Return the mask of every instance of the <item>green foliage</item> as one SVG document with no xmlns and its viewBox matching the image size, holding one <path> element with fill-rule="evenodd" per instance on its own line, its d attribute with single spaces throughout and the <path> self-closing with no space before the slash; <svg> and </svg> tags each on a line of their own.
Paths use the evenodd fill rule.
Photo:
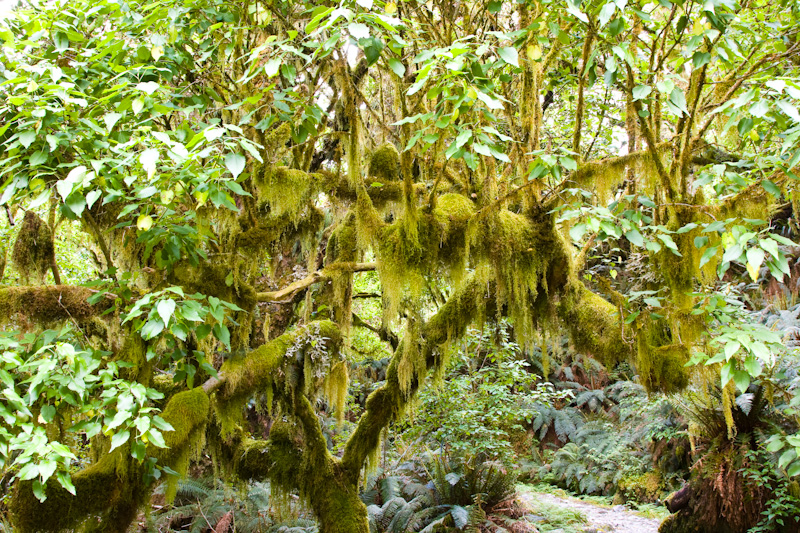
<svg viewBox="0 0 800 533">
<path fill-rule="evenodd" d="M 91 439 L 101 434 L 109 440 L 109 449 L 113 450 L 129 442 L 133 455 L 143 461 L 145 445 L 149 442 L 158 447 L 167 447 L 162 432 L 173 431 L 173 427 L 158 415 L 151 402 L 163 397 L 158 391 L 118 377 L 130 363 L 108 359 L 110 354 L 87 347 L 75 349 L 82 344 L 71 327 L 60 331 L 46 330 L 39 335 L 27 334 L 20 338 L 17 334 L 4 333 L 0 338 L 3 353 L 0 374 L 5 385 L 0 413 L 5 423 L 0 433 L 1 467 L 14 471 L 14 478 L 22 481 L 33 480 L 33 493 L 43 502 L 46 498 L 44 485 L 52 476 L 66 490 L 75 495 L 75 488 L 70 480 L 71 462 L 78 459 L 70 448 L 76 438 Z"/>
<path fill-rule="evenodd" d="M 495 335 L 475 332 L 468 336 L 461 345 L 452 347 L 456 353 L 451 356 L 451 365 L 440 387 L 422 390 L 419 397 L 421 408 L 413 414 L 404 433 L 408 438 L 419 439 L 430 446 L 449 450 L 455 455 L 480 454 L 509 464 L 515 461 L 512 439 L 537 412 L 538 407 L 559 396 L 548 386 L 536 383 L 537 377 L 527 371 L 528 363 L 522 359 L 519 346 L 509 338 L 507 325 L 503 324 L 497 328 Z"/>
<path fill-rule="evenodd" d="M 514 495 L 515 475 L 501 465 L 479 456 L 468 458 L 447 457 L 441 454 L 432 454 L 424 464 L 424 471 L 419 482 L 411 480 L 405 476 L 384 475 L 377 477 L 362 495 L 362 499 L 367 503 L 371 531 L 393 533 L 412 531 L 431 532 L 442 526 L 454 527 L 460 531 L 469 531 L 486 523 L 486 510 L 490 510 Z"/>
<path fill-rule="evenodd" d="M 183 531 L 200 532 L 207 531 L 209 527 L 215 528 L 222 523 L 235 524 L 236 530 L 246 533 L 266 533 L 273 530 L 274 522 L 270 516 L 271 492 L 268 484 L 252 482 L 237 490 L 226 486 L 221 482 L 207 479 L 201 480 L 186 479 L 178 482 L 176 495 L 173 504 L 152 515 L 150 519 L 157 531 Z"/>
</svg>

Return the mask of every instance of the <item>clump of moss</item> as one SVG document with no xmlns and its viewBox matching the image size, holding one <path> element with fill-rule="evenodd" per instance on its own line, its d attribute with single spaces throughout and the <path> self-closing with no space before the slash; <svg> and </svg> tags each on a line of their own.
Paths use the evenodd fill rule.
<svg viewBox="0 0 800 533">
<path fill-rule="evenodd" d="M 108 300 L 103 300 L 93 305 L 87 301 L 92 294 L 91 290 L 81 287 L 58 285 L 54 286 L 28 287 L 11 287 L 0 289 L 0 318 L 7 319 L 19 313 L 35 324 L 45 325 L 60 321 L 74 319 L 80 321 L 85 321 L 105 311 L 112 303 Z"/>
<path fill-rule="evenodd" d="M 636 367 L 643 386 L 649 392 L 657 391 L 665 393 L 672 393 L 680 391 L 688 385 L 689 377 L 685 365 L 690 358 L 689 349 L 683 343 L 673 343 L 665 325 L 662 321 L 655 321 L 647 320 L 638 334 L 637 341 Z"/>
<path fill-rule="evenodd" d="M 631 349 L 622 336 L 622 326 L 618 311 L 612 304 L 590 290 L 580 281 L 575 279 L 570 284 L 559 304 L 559 315 L 569 332 L 571 340 L 579 352 L 590 354 L 610 368 L 630 355 Z"/>
<path fill-rule="evenodd" d="M 198 457 L 204 446 L 205 428 L 210 411 L 210 399 L 201 386 L 193 389 L 175 394 L 168 402 L 162 414 L 162 418 L 173 426 L 174 431 L 162 432 L 167 448 L 158 448 L 152 445 L 148 447 L 148 454 L 158 459 L 160 465 L 168 466 L 177 472 L 181 476 L 186 476 L 191 458 Z M 166 494 L 167 500 L 171 501 L 177 488 L 177 476 L 173 476 L 167 480 L 168 484 Z"/>
<path fill-rule="evenodd" d="M 405 293 L 418 294 L 424 284 L 424 273 L 441 272 L 457 282 L 462 278 L 468 259 L 467 232 L 468 221 L 475 213 L 474 203 L 464 196 L 456 194 L 446 194 L 439 198 L 435 208 L 431 211 L 416 212 L 412 214 L 406 213 L 398 220 L 384 229 L 378 239 L 377 246 L 378 265 L 385 294 L 389 303 L 387 315 L 393 317 Z"/>
<path fill-rule="evenodd" d="M 271 217 L 288 216 L 295 224 L 299 221 L 302 210 L 310 202 L 313 191 L 311 177 L 305 171 L 283 167 L 274 167 L 267 165 L 261 165 L 255 175 L 255 183 L 257 187 L 259 204 L 263 207 L 268 206 Z"/>
<path fill-rule="evenodd" d="M 53 240 L 53 234 L 51 228 L 34 211 L 27 211 L 13 248 L 12 259 L 16 267 L 26 281 L 32 278 L 38 281 L 43 280 L 48 270 L 55 266 L 55 250 Z"/>
<path fill-rule="evenodd" d="M 651 503 L 657 501 L 663 488 L 663 480 L 659 472 L 654 471 L 644 473 L 627 475 L 621 478 L 617 486 L 618 490 L 626 499 L 641 503 Z"/>
<path fill-rule="evenodd" d="M 368 175 L 373 178 L 387 182 L 395 181 L 399 179 L 400 169 L 400 156 L 396 147 L 392 143 L 387 143 L 375 150 L 370 160 L 368 170 Z"/>
</svg>

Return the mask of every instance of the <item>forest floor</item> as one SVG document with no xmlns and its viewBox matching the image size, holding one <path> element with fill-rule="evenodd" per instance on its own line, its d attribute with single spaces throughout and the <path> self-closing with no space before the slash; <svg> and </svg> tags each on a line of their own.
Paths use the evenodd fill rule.
<svg viewBox="0 0 800 533">
<path fill-rule="evenodd" d="M 657 533 L 661 519 L 647 517 L 622 505 L 608 506 L 584 501 L 576 498 L 537 491 L 532 486 L 518 486 L 518 499 L 538 519 L 536 524 L 541 533 Z"/>
</svg>

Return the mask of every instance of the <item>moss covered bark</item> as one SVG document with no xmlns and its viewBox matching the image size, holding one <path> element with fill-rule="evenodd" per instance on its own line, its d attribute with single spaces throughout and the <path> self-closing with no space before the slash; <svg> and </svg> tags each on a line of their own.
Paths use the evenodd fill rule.
<svg viewBox="0 0 800 533">
<path fill-rule="evenodd" d="M 75 496 L 53 481 L 47 484 L 46 491 L 47 499 L 41 503 L 33 494 L 31 482 L 20 482 L 15 486 L 10 506 L 11 518 L 16 531 L 23 533 L 67 531 L 82 527 L 87 531 L 115 533 L 126 530 L 149 495 L 152 487 L 143 480 L 143 469 L 129 454 L 129 447 L 123 446 L 104 456 L 96 463 L 72 475 L 75 492 Z M 161 466 L 167 466 L 185 474 L 188 463 L 185 459 L 202 434 L 209 414 L 210 400 L 201 387 L 176 394 L 168 403 L 162 415 L 163 419 L 172 425 L 175 431 L 163 433 L 169 449 L 163 449 L 148 445 L 147 454 L 158 459 Z"/>
<path fill-rule="evenodd" d="M 93 294 L 88 288 L 63 285 L 30 287 L 0 287 L 0 320 L 7 320 L 18 314 L 35 324 L 46 325 L 61 321 L 73 319 L 83 321 L 100 314 L 109 308 L 112 302 L 105 299 L 93 305 L 86 300 Z"/>
</svg>

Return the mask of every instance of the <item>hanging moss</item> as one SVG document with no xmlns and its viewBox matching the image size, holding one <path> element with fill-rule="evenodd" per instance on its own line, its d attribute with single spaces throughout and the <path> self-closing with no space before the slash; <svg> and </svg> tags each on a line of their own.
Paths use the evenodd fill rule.
<svg viewBox="0 0 800 533">
<path fill-rule="evenodd" d="M 314 191 L 312 180 L 308 173 L 301 170 L 279 166 L 261 165 L 255 173 L 255 183 L 257 187 L 259 206 L 268 207 L 271 216 L 276 217 L 287 216 L 296 225 L 300 220 L 300 215 L 303 210 L 310 202 Z"/>
<path fill-rule="evenodd" d="M 392 143 L 387 143 L 376 149 L 371 158 L 369 163 L 368 172 L 369 177 L 377 179 L 380 182 L 391 182 L 400 179 L 400 155 L 396 147 Z"/>
<path fill-rule="evenodd" d="M 51 228 L 34 211 L 26 211 L 24 218 L 13 248 L 12 259 L 16 267 L 26 281 L 32 278 L 40 283 L 44 278 L 48 270 L 52 268 L 55 263 L 55 250 L 53 242 L 53 234 Z"/>
<path fill-rule="evenodd" d="M 629 357 L 631 353 L 631 346 L 622 339 L 622 326 L 617 309 L 610 303 L 584 286 L 579 280 L 574 280 L 570 284 L 559 304 L 558 314 L 570 333 L 570 337 L 577 351 L 589 354 L 609 368 Z"/>
<path fill-rule="evenodd" d="M 225 435 L 232 435 L 241 421 L 243 405 L 256 391 L 267 392 L 270 396 L 276 393 L 292 398 L 297 394 L 306 392 L 313 396 L 318 391 L 332 391 L 336 399 L 341 398 L 341 374 L 336 374 L 333 382 L 328 382 L 332 369 L 342 361 L 338 349 L 342 341 L 342 336 L 336 324 L 331 321 L 321 321 L 308 324 L 262 345 L 245 356 L 232 358 L 225 362 L 219 372 L 225 376 L 225 386 L 216 395 L 215 409 Z M 321 354 L 323 338 L 326 357 L 321 360 L 311 360 L 310 348 Z"/>
<path fill-rule="evenodd" d="M 718 207 L 718 218 L 723 219 L 737 217 L 753 219 L 768 220 L 775 211 L 777 206 L 775 197 L 764 189 L 760 182 L 749 186 L 734 196 L 727 199 Z"/>
<path fill-rule="evenodd" d="M 282 152 L 286 151 L 286 145 L 291 138 L 291 127 L 289 122 L 281 122 L 280 124 L 266 132 L 263 138 L 263 145 L 266 152 L 270 154 L 272 159 L 276 160 Z"/>
<path fill-rule="evenodd" d="M 399 418 L 409 404 L 425 377 L 424 372 L 441 368 L 446 364 L 446 345 L 451 339 L 460 337 L 470 323 L 481 320 L 485 313 L 494 313 L 494 284 L 490 281 L 488 269 L 480 268 L 465 279 L 462 284 L 427 322 L 420 334 L 425 341 L 421 355 L 425 363 L 425 371 L 413 376 L 406 389 L 402 386 L 398 368 L 406 356 L 403 352 L 408 343 L 401 343 L 391 360 L 387 370 L 385 384 L 371 394 L 366 401 L 365 412 L 347 443 L 342 460 L 342 466 L 354 476 L 360 472 L 366 460 L 379 448 L 382 430 L 388 422 Z"/>
<path fill-rule="evenodd" d="M 398 221 L 384 229 L 378 241 L 378 264 L 384 293 L 389 303 L 388 310 L 389 317 L 394 315 L 404 294 L 408 292 L 412 296 L 419 293 L 424 283 L 423 275 L 437 271 L 447 275 L 454 281 L 460 281 L 466 267 L 468 250 L 466 237 L 468 221 L 476 212 L 472 201 L 460 194 L 444 194 L 438 201 L 432 212 L 421 212 L 415 215 L 413 227 L 405 215 Z"/>
<path fill-rule="evenodd" d="M 161 416 L 166 421 L 172 425 L 174 431 L 162 432 L 167 448 L 157 448 L 152 445 L 148 447 L 148 455 L 155 457 L 160 465 L 166 465 L 173 469 L 182 477 L 186 476 L 192 458 L 198 458 L 204 447 L 205 429 L 210 411 L 210 399 L 201 386 L 193 389 L 175 394 L 169 401 Z M 167 481 L 166 499 L 170 502 L 176 494 L 178 476 L 170 476 Z"/>
<path fill-rule="evenodd" d="M 685 344 L 673 341 L 670 329 L 663 319 L 655 320 L 646 318 L 639 322 L 640 328 L 637 334 L 636 368 L 642 384 L 648 392 L 673 393 L 685 389 L 689 382 L 688 370 L 685 366 L 690 357 L 689 349 Z"/>
<path fill-rule="evenodd" d="M 6 247 L 4 243 L 0 243 L 0 281 L 3 277 L 7 262 L 6 255 L 7 257 L 7 252 Z"/>
</svg>

